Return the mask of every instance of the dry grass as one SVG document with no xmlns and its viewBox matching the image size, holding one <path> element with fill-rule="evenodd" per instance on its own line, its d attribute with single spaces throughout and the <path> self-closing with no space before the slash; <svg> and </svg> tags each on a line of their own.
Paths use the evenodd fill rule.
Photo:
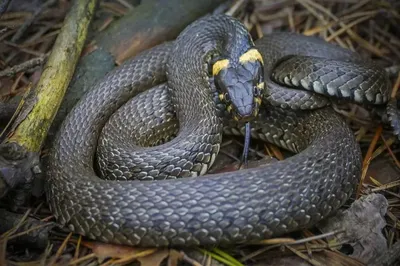
<svg viewBox="0 0 400 266">
<path fill-rule="evenodd" d="M 400 83 L 400 6 L 399 1 L 381 0 L 336 0 L 328 1 L 298 0 L 292 1 L 286 0 L 268 1 L 256 0 L 250 1 L 238 0 L 233 2 L 227 13 L 240 18 L 248 28 L 255 39 L 274 31 L 289 31 L 318 36 L 371 58 L 387 69 L 393 79 L 393 98 L 396 94 Z M 68 6 L 68 1 L 58 0 L 55 5 L 43 5 L 39 12 L 11 12 L 3 14 L 0 19 L 0 97 L 6 99 L 23 93 L 28 86 L 37 82 L 41 72 L 40 66 L 48 54 L 59 31 Z M 384 232 L 389 248 L 398 240 L 400 225 L 399 160 L 395 157 L 398 153 L 398 140 L 392 133 L 390 127 L 371 117 L 365 109 L 353 104 L 339 110 L 347 119 L 354 131 L 363 151 L 364 156 L 362 177 L 357 190 L 356 198 L 371 193 L 382 193 L 387 199 L 390 205 L 386 216 L 387 222 Z M 316 235 L 306 230 L 291 237 L 263 241 L 259 245 L 238 247 L 233 250 L 222 251 L 215 249 L 206 253 L 205 265 L 213 257 L 229 265 L 253 264 L 284 257 L 296 258 L 289 263 L 295 264 L 298 258 L 312 265 L 334 265 L 364 265 L 339 251 L 343 244 L 327 241 L 328 237 L 335 236 L 335 231 L 328 235 Z M 11 265 L 30 265 L 64 263 L 68 265 L 96 265 L 99 254 L 93 253 L 93 247 L 79 237 L 54 231 L 47 249 L 40 255 L 34 251 L 12 250 L 6 256 L 4 240 L 0 246 L 0 262 L 7 262 Z M 99 13 L 103 16 L 96 22 L 100 31 L 116 18 L 126 13 L 132 7 L 126 0 L 101 2 Z M 104 260 L 97 264 L 109 265 L 113 262 L 123 265 L 141 256 L 158 253 L 154 250 L 130 250 L 110 260 Z M 30 217 L 34 217 L 48 221 L 51 217 L 42 200 L 32 204 L 36 209 L 27 208 Z M 171 263 L 181 258 L 191 265 L 198 265 L 187 253 L 171 250 L 169 254 Z M 280 159 L 284 158 L 283 152 L 271 145 L 266 145 L 258 152 L 272 155 Z M 7 239 L 15 237 L 15 230 L 7 234 Z M 114 247 L 107 249 L 107 252 L 116 252 Z"/>
</svg>

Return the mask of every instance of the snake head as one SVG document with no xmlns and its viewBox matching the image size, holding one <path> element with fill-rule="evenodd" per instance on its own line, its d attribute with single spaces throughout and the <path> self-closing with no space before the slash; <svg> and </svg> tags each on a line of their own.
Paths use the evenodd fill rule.
<svg viewBox="0 0 400 266">
<path fill-rule="evenodd" d="M 226 104 L 227 111 L 231 114 L 236 121 L 248 122 L 257 116 L 261 102 L 263 89 L 264 89 L 264 79 L 263 60 L 261 54 L 255 48 L 251 48 L 241 55 L 238 60 L 226 59 L 217 60 L 213 65 L 213 69 L 212 73 L 215 78 L 215 82 L 216 86 L 219 91 L 219 97 L 221 101 Z"/>
</svg>

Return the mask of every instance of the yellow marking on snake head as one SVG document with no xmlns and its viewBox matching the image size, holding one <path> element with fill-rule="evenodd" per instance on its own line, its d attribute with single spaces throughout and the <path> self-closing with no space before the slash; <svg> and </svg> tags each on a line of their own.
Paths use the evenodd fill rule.
<svg viewBox="0 0 400 266">
<path fill-rule="evenodd" d="M 227 107 L 227 111 L 230 113 L 232 110 L 232 105 L 228 105 Z"/>
<path fill-rule="evenodd" d="M 262 82 L 258 84 L 257 87 L 258 89 L 263 90 L 265 88 L 265 84 L 266 83 Z"/>
<path fill-rule="evenodd" d="M 219 97 L 220 101 L 223 101 L 224 99 L 225 98 L 223 93 L 219 94 Z"/>
<path fill-rule="evenodd" d="M 242 64 L 250 61 L 254 62 L 255 61 L 260 61 L 262 65 L 263 64 L 264 64 L 262 56 L 258 50 L 253 48 L 253 49 L 248 50 L 248 51 L 240 56 L 239 61 Z"/>
<path fill-rule="evenodd" d="M 224 59 L 216 61 L 213 65 L 213 70 L 212 72 L 213 76 L 219 75 L 218 74 L 219 72 L 224 69 L 228 67 L 229 63 L 229 60 L 227 59 Z"/>
</svg>

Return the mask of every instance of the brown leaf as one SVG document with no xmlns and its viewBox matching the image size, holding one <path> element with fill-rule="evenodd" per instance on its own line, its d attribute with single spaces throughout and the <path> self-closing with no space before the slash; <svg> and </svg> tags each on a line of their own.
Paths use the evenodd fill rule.
<svg viewBox="0 0 400 266">
<path fill-rule="evenodd" d="M 129 256 L 133 254 L 142 252 L 145 249 L 141 248 L 136 248 L 128 246 L 120 245 L 109 244 L 98 242 L 86 241 L 82 241 L 82 244 L 87 247 L 91 249 L 95 253 L 97 257 L 102 259 L 107 258 L 123 258 Z"/>
<path fill-rule="evenodd" d="M 328 232 L 344 230 L 344 232 L 335 236 L 334 240 L 338 243 L 346 243 L 352 248 L 352 252 L 349 256 L 364 262 L 365 263 L 388 250 L 387 241 L 383 233 L 383 228 L 387 225 L 385 217 L 389 204 L 387 200 L 383 195 L 372 193 L 353 202 L 349 208 L 343 211 L 338 211 L 335 215 L 321 222 L 316 226 L 323 232 Z"/>
<path fill-rule="evenodd" d="M 162 261 L 169 255 L 169 250 L 167 249 L 160 249 L 154 253 L 144 257 L 141 257 L 137 259 L 141 264 L 141 266 L 156 266 L 161 265 Z"/>
<path fill-rule="evenodd" d="M 178 251 L 174 249 L 170 249 L 169 253 L 168 266 L 177 266 L 178 264 L 178 260 L 179 262 L 182 258 L 182 254 Z"/>
<path fill-rule="evenodd" d="M 400 173 L 399 169 L 396 166 L 391 159 L 384 156 L 381 156 L 372 160 L 368 169 L 367 176 L 367 177 L 371 176 L 382 184 L 386 184 L 391 182 L 396 181 Z M 366 183 L 374 184 L 368 179 L 367 178 Z"/>
</svg>

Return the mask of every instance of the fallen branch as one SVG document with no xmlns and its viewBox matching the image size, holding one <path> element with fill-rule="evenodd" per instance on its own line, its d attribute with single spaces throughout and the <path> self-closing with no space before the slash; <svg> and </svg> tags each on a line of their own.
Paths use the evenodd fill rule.
<svg viewBox="0 0 400 266">
<path fill-rule="evenodd" d="M 44 62 L 47 57 L 48 56 L 41 56 L 43 57 L 39 57 L 31 59 L 23 63 L 4 70 L 0 72 L 0 77 L 9 76 L 13 76 L 18 73 L 33 69 L 34 68 L 40 65 Z"/>
<path fill-rule="evenodd" d="M 27 149 L 28 151 L 39 152 L 48 130 L 59 107 L 73 74 L 87 36 L 88 27 L 93 15 L 96 4 L 96 0 L 88 0 L 84 1 L 76 1 L 72 7 L 58 36 L 38 84 L 31 97 L 35 102 L 30 112 L 15 129 L 8 141 L 17 143 Z"/>
<path fill-rule="evenodd" d="M 39 154 L 51 124 L 60 105 L 73 74 L 84 45 L 88 31 L 88 27 L 93 15 L 96 4 L 96 0 L 75 1 L 66 18 L 60 33 L 57 38 L 39 81 L 36 87 L 24 101 L 22 109 L 14 123 L 7 139 L 0 146 L 0 158 L 4 158 L 1 165 L 0 178 L 2 180 L 0 188 L 0 196 L 4 196 L 9 190 L 21 186 L 30 190 L 32 181 L 37 174 L 40 174 L 39 161 Z"/>
</svg>

